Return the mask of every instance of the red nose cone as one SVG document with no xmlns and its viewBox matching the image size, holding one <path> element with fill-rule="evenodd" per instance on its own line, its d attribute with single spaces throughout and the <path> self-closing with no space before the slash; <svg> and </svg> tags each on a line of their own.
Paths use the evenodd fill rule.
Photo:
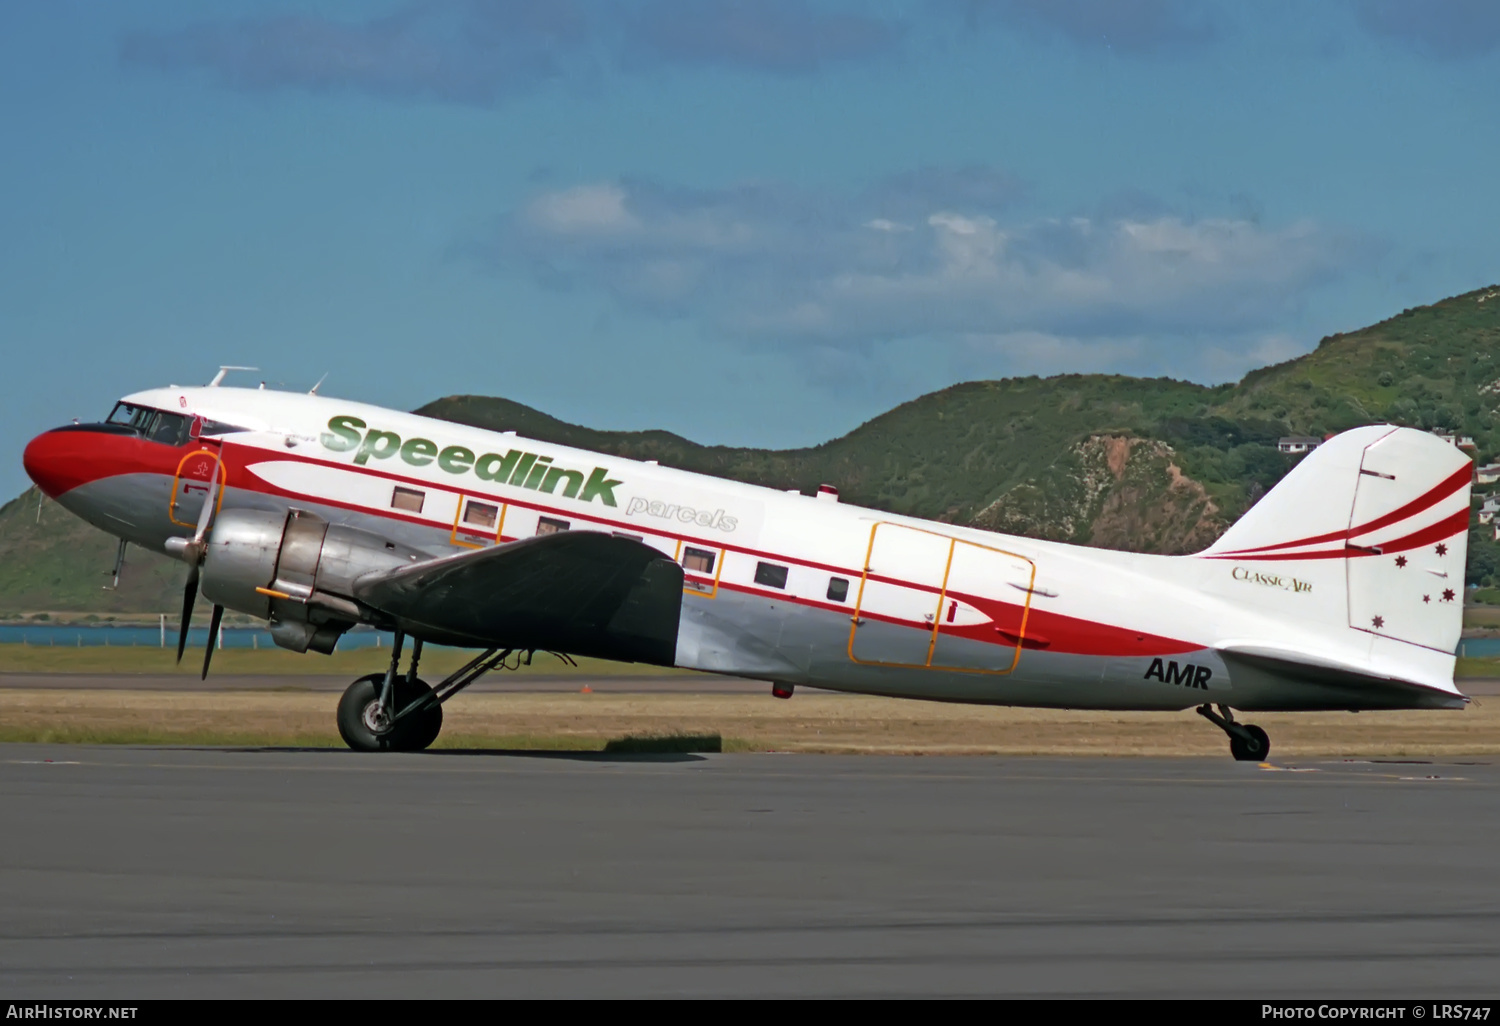
<svg viewBox="0 0 1500 1026">
<path fill-rule="evenodd" d="M 23 453 L 23 466 L 29 476 L 45 494 L 55 499 L 83 483 L 92 476 L 89 472 L 90 459 L 87 450 L 88 433 L 75 431 L 49 431 L 32 439 Z"/>
</svg>

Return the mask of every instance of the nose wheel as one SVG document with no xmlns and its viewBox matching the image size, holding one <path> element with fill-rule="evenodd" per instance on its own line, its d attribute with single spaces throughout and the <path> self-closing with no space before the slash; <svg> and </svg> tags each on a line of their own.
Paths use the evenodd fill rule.
<svg viewBox="0 0 1500 1026">
<path fill-rule="evenodd" d="M 1229 736 L 1231 755 L 1238 761 L 1263 761 L 1268 757 L 1270 746 L 1269 737 L 1263 729 L 1253 724 L 1240 724 L 1235 721 L 1232 711 L 1226 705 L 1219 705 L 1217 714 L 1210 704 L 1206 703 L 1195 710 L 1224 731 Z"/>
</svg>

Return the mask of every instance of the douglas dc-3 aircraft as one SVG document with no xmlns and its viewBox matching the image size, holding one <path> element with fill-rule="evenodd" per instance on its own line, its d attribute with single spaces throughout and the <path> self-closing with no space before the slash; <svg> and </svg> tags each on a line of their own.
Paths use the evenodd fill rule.
<svg viewBox="0 0 1500 1026">
<path fill-rule="evenodd" d="M 440 733 L 444 703 L 485 672 L 537 651 L 674 666 L 769 681 L 779 698 L 797 686 L 952 702 L 1099 710 L 1196 710 L 1227 733 L 1235 759 L 1263 760 L 1270 746 L 1264 730 L 1236 720 L 1232 711 L 1463 708 L 1454 680 L 1469 522 L 1470 458 L 1424 431 L 1381 425 L 1348 430 L 1317 448 L 1210 548 L 1193 556 L 1136 555 L 1009 536 L 844 505 L 829 485 L 807 497 L 321 396 L 219 386 L 223 372 L 207 387 L 166 387 L 126 396 L 103 423 L 69 425 L 37 436 L 24 451 L 25 470 L 49 497 L 126 543 L 170 554 L 189 565 L 178 658 L 199 587 L 213 604 L 213 638 L 225 608 L 265 619 L 278 646 L 329 654 L 343 633 L 360 624 L 396 632 L 387 669 L 356 680 L 338 702 L 340 735 L 355 750 L 423 750 Z M 422 642 L 482 650 L 469 664 L 432 688 L 416 676 Z M 404 639 L 414 642 L 407 672 L 400 670 Z"/>
</svg>

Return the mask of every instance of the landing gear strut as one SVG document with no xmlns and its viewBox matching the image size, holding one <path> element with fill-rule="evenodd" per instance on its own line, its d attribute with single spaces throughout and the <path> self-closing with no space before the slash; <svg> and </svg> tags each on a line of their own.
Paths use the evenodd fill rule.
<svg viewBox="0 0 1500 1026">
<path fill-rule="evenodd" d="M 416 676 L 423 642 L 415 640 L 410 667 L 404 676 L 398 673 L 405 633 L 397 631 L 395 635 L 391 659 L 386 671 L 359 678 L 345 691 L 339 702 L 337 720 L 340 735 L 349 747 L 357 751 L 421 751 L 430 746 L 441 731 L 443 720 L 442 704 L 484 674 L 504 662 L 513 650 L 487 650 L 433 688 Z"/>
<path fill-rule="evenodd" d="M 1222 729 L 1229 737 L 1232 756 L 1239 761 L 1263 761 L 1268 757 L 1270 745 L 1268 736 L 1264 730 L 1254 725 L 1237 723 L 1230 708 L 1221 704 L 1216 714 L 1210 704 L 1206 703 L 1196 709 L 1198 713 Z"/>
</svg>

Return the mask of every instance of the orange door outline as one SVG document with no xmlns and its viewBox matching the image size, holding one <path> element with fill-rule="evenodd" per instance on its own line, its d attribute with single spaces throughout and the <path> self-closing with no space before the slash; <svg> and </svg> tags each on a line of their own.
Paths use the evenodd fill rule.
<svg viewBox="0 0 1500 1026">
<path fill-rule="evenodd" d="M 863 665 L 923 669 L 950 672 L 1004 675 L 1013 672 L 1018 663 L 1025 638 L 1036 573 L 1035 563 L 1027 557 L 1010 551 L 963 540 L 939 532 L 881 520 L 872 526 L 851 624 L 847 650 L 850 661 Z M 862 659 L 855 655 L 854 644 L 861 621 L 860 616 L 877 532 L 882 526 L 923 533 L 946 540 L 949 544 L 943 576 L 932 616 L 932 625 L 924 663 L 911 663 Z M 947 598 L 954 557 L 960 545 L 999 554 L 1021 561 L 1030 567 L 1030 576 L 1027 582 L 1025 603 L 1010 665 L 1000 670 L 972 667 L 934 666 L 932 662 L 942 622 L 942 609 Z"/>
<path fill-rule="evenodd" d="M 685 593 L 711 599 L 716 598 L 725 560 L 725 549 L 706 544 L 700 543 L 704 549 L 716 552 L 715 567 L 711 589 L 706 591 L 694 584 L 685 583 L 683 589 Z M 673 559 L 681 565 L 682 553 L 686 541 L 678 538 Z"/>
<path fill-rule="evenodd" d="M 185 455 L 180 461 L 175 471 L 168 513 L 170 521 L 177 526 L 196 527 L 196 519 L 189 521 L 179 520 L 176 516 L 179 504 L 178 496 L 181 485 L 183 468 L 189 460 L 201 455 L 209 456 L 215 460 L 218 480 L 220 485 L 215 505 L 215 516 L 221 510 L 224 499 L 225 485 L 227 478 L 227 473 L 219 454 L 210 448 L 200 448 Z M 204 481 L 203 486 L 206 491 L 210 484 Z"/>
<path fill-rule="evenodd" d="M 469 496 L 460 492 L 449 541 L 452 545 L 473 549 L 483 549 L 486 545 L 459 539 L 461 519 L 467 502 L 473 499 L 478 499 L 488 504 L 497 504 L 500 509 L 494 536 L 495 544 L 500 543 L 508 507 L 507 503 L 495 503 L 486 496 Z M 480 531 L 465 531 L 464 533 L 471 536 L 480 536 Z"/>
</svg>

